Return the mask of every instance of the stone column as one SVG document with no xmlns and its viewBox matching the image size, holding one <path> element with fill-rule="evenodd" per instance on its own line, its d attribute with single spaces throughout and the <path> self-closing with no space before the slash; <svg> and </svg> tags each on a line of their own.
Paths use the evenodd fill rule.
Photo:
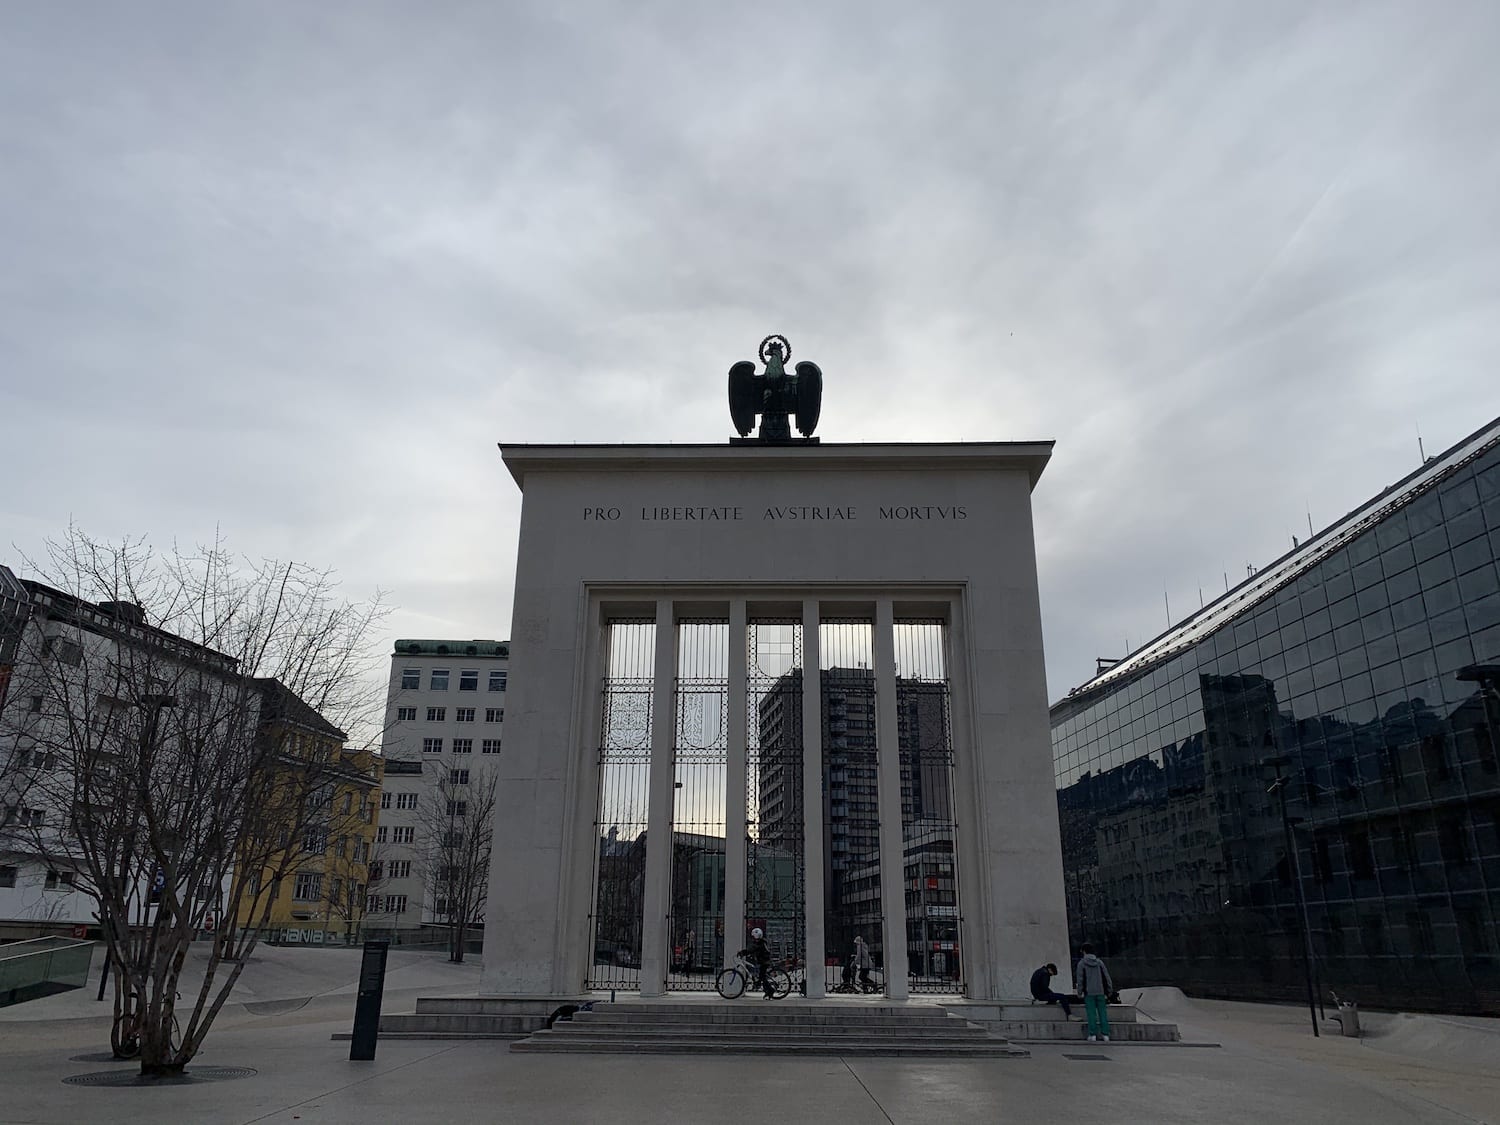
<svg viewBox="0 0 1500 1125">
<path fill-rule="evenodd" d="M 819 640 L 820 610 L 816 598 L 803 601 L 803 693 L 802 698 L 803 782 L 803 836 L 806 949 L 804 957 L 807 998 L 812 999 L 825 996 L 824 883 L 820 649 Z"/>
<path fill-rule="evenodd" d="M 722 968 L 732 963 L 734 952 L 743 946 L 747 863 L 747 694 L 748 688 L 747 605 L 743 596 L 731 599 L 729 612 L 726 783 L 724 936 Z"/>
<path fill-rule="evenodd" d="M 905 893 L 904 847 L 902 826 L 897 693 L 894 640 L 893 601 L 887 596 L 876 600 L 873 644 L 876 696 L 876 738 L 878 762 L 878 803 L 881 897 L 883 919 L 884 979 L 886 996 L 895 1000 L 908 998 L 908 968 Z"/>
<path fill-rule="evenodd" d="M 650 776 L 648 786 L 647 843 L 644 878 L 640 992 L 642 997 L 663 997 L 671 953 L 668 920 L 671 902 L 674 784 L 676 633 L 672 599 L 659 597 L 656 604 L 655 646 L 653 676 Z"/>
</svg>

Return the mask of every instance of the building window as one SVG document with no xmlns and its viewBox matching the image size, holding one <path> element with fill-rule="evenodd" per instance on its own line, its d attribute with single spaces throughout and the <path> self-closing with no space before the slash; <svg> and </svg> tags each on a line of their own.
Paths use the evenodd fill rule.
<svg viewBox="0 0 1500 1125">
<path fill-rule="evenodd" d="M 418 802 L 418 794 L 414 793 L 402 793 L 397 796 L 396 808 L 401 809 L 416 809 Z"/>
<path fill-rule="evenodd" d="M 382 913 L 382 897 L 377 894 L 368 894 L 365 901 L 366 914 L 377 914 Z"/>
<path fill-rule="evenodd" d="M 394 827 L 392 837 L 394 843 L 412 843 L 414 840 L 414 827 L 409 826 L 405 827 Z"/>
<path fill-rule="evenodd" d="M 0 888 L 15 888 L 17 881 L 18 869 L 14 866 L 8 865 L 4 865 L 0 867 Z"/>
<path fill-rule="evenodd" d="M 43 705 L 43 697 L 40 695 L 32 695 L 30 702 L 30 711 L 33 713 L 38 713 L 42 711 Z"/>
<path fill-rule="evenodd" d="M 426 714 L 428 722 L 440 722 L 445 721 L 446 715 L 446 708 L 442 707 L 428 707 Z"/>
<path fill-rule="evenodd" d="M 501 747 L 501 739 L 484 739 L 482 742 L 482 753 L 487 754 L 496 754 L 500 753 Z"/>
<path fill-rule="evenodd" d="M 392 861 L 389 865 L 389 876 L 392 878 L 405 878 L 410 876 L 412 864 L 411 860 L 404 860 L 402 861 Z"/>
<path fill-rule="evenodd" d="M 477 691 L 478 685 L 479 674 L 477 670 L 460 670 L 459 691 Z"/>
<path fill-rule="evenodd" d="M 326 828 L 321 826 L 313 826 L 306 829 L 304 834 L 303 851 L 310 854 L 320 854 L 326 851 L 328 846 L 328 837 Z"/>
<path fill-rule="evenodd" d="M 450 783 L 457 785 L 468 785 L 470 777 L 470 771 L 467 769 L 455 769 L 450 771 Z"/>
<path fill-rule="evenodd" d="M 466 815 L 467 811 L 467 802 L 451 800 L 447 802 L 447 815 L 450 817 L 462 817 Z"/>
<path fill-rule="evenodd" d="M 490 670 L 488 680 L 488 690 L 493 692 L 496 691 L 505 691 L 507 684 L 507 671 L 503 670 Z"/>
<path fill-rule="evenodd" d="M 488 708 L 486 711 L 486 723 L 495 723 L 502 722 L 504 718 L 504 708 Z"/>
<path fill-rule="evenodd" d="M 385 912 L 398 914 L 404 912 L 407 908 L 407 895 L 388 895 L 385 900 Z"/>
<path fill-rule="evenodd" d="M 457 708 L 455 717 L 456 721 L 461 723 L 468 722 L 475 722 L 475 708 Z"/>
<path fill-rule="evenodd" d="M 417 718 L 417 707 L 398 707 L 397 712 L 397 721 L 415 721 Z"/>
<path fill-rule="evenodd" d="M 423 754 L 441 754 L 443 747 L 443 740 L 440 738 L 423 738 Z"/>
<path fill-rule="evenodd" d="M 470 738 L 455 738 L 453 741 L 453 752 L 456 754 L 463 754 L 472 753 L 473 740 Z"/>
<path fill-rule="evenodd" d="M 74 873 L 70 871 L 61 872 L 49 869 L 46 874 L 44 884 L 44 890 L 59 890 L 68 891 L 74 888 Z"/>
<path fill-rule="evenodd" d="M 304 873 L 296 874 L 293 890 L 293 901 L 316 902 L 321 899 L 322 875 L 318 873 Z"/>
<path fill-rule="evenodd" d="M 379 881 L 383 876 L 383 870 L 384 866 L 382 862 L 377 862 L 369 866 L 368 877 L 371 881 Z"/>
<path fill-rule="evenodd" d="M 388 792 L 382 792 L 380 806 L 383 809 L 390 809 L 392 802 L 392 794 Z"/>
<path fill-rule="evenodd" d="M 388 834 L 388 826 L 384 825 L 379 825 L 376 831 L 376 843 L 386 842 Z"/>
<path fill-rule="evenodd" d="M 420 669 L 416 668 L 404 668 L 402 674 L 400 686 L 403 689 L 419 689 L 420 685 Z"/>
<path fill-rule="evenodd" d="M 433 669 L 430 674 L 429 690 L 438 691 L 447 691 L 449 686 L 449 670 L 445 669 Z"/>
</svg>

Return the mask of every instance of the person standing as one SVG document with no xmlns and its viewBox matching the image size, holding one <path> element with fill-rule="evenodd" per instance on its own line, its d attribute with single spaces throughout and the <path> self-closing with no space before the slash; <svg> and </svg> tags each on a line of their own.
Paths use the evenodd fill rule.
<svg viewBox="0 0 1500 1125">
<path fill-rule="evenodd" d="M 1104 1042 L 1110 1042 L 1110 1030 L 1107 1008 L 1109 995 L 1116 991 L 1105 963 L 1094 953 L 1091 944 L 1083 944 L 1080 948 L 1082 953 L 1075 970 L 1075 991 L 1084 998 L 1088 1036 L 1088 1041 L 1096 1041 L 1096 1037 Z"/>
<path fill-rule="evenodd" d="M 869 992 L 877 991 L 877 987 L 870 976 L 870 971 L 873 966 L 873 958 L 862 936 L 855 936 L 854 962 L 859 974 L 859 983 L 862 991 Z"/>
<path fill-rule="evenodd" d="M 697 939 L 695 930 L 690 929 L 686 932 L 683 943 L 682 966 L 682 972 L 686 974 L 696 971 L 697 965 Z"/>
</svg>

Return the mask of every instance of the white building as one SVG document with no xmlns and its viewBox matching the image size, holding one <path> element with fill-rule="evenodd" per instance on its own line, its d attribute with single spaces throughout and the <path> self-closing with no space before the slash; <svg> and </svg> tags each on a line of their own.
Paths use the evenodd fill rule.
<svg viewBox="0 0 1500 1125">
<path fill-rule="evenodd" d="M 72 761 L 59 748 L 69 740 L 59 732 L 71 724 L 98 725 L 108 709 L 129 707 L 126 701 L 93 696 L 105 684 L 118 684 L 107 674 L 125 649 L 134 650 L 137 667 L 153 667 L 163 685 L 182 679 L 210 688 L 235 674 L 235 659 L 146 624 L 142 608 L 129 602 L 90 602 L 33 580 L 18 581 L 9 569 L 0 565 L 0 937 L 29 937 L 99 927 L 96 898 L 80 889 L 83 878 L 71 857 L 77 844 L 69 828 Z"/>
<path fill-rule="evenodd" d="M 510 645 L 508 641 L 398 639 L 393 652 L 382 750 L 385 770 L 375 856 L 380 869 L 371 873 L 367 929 L 371 933 L 394 931 L 398 939 L 411 940 L 422 927 L 441 924 L 445 919 L 436 908 L 432 866 L 424 837 L 433 820 L 431 803 L 441 800 L 445 780 L 450 793 L 486 774 L 498 762 L 504 718 Z"/>
</svg>

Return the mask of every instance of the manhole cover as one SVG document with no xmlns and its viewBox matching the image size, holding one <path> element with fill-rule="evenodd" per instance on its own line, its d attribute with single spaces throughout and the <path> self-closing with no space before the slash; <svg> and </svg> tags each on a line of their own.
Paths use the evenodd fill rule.
<svg viewBox="0 0 1500 1125">
<path fill-rule="evenodd" d="M 118 1058 L 111 1052 L 96 1052 L 76 1055 L 70 1057 L 69 1061 L 78 1062 L 89 1062 L 96 1063 L 113 1062 L 138 1063 L 138 1058 Z"/>
<path fill-rule="evenodd" d="M 1079 1061 L 1111 1061 L 1109 1056 L 1094 1054 L 1082 1054 L 1064 1053 L 1063 1057 L 1067 1059 Z"/>
<path fill-rule="evenodd" d="M 136 1070 L 127 1071 L 120 1069 L 69 1076 L 62 1079 L 63 1084 L 79 1086 L 112 1087 L 154 1087 L 184 1085 L 239 1079 L 253 1076 L 258 1073 L 254 1068 L 223 1066 L 189 1066 L 182 1074 L 151 1078 L 144 1077 Z"/>
</svg>

